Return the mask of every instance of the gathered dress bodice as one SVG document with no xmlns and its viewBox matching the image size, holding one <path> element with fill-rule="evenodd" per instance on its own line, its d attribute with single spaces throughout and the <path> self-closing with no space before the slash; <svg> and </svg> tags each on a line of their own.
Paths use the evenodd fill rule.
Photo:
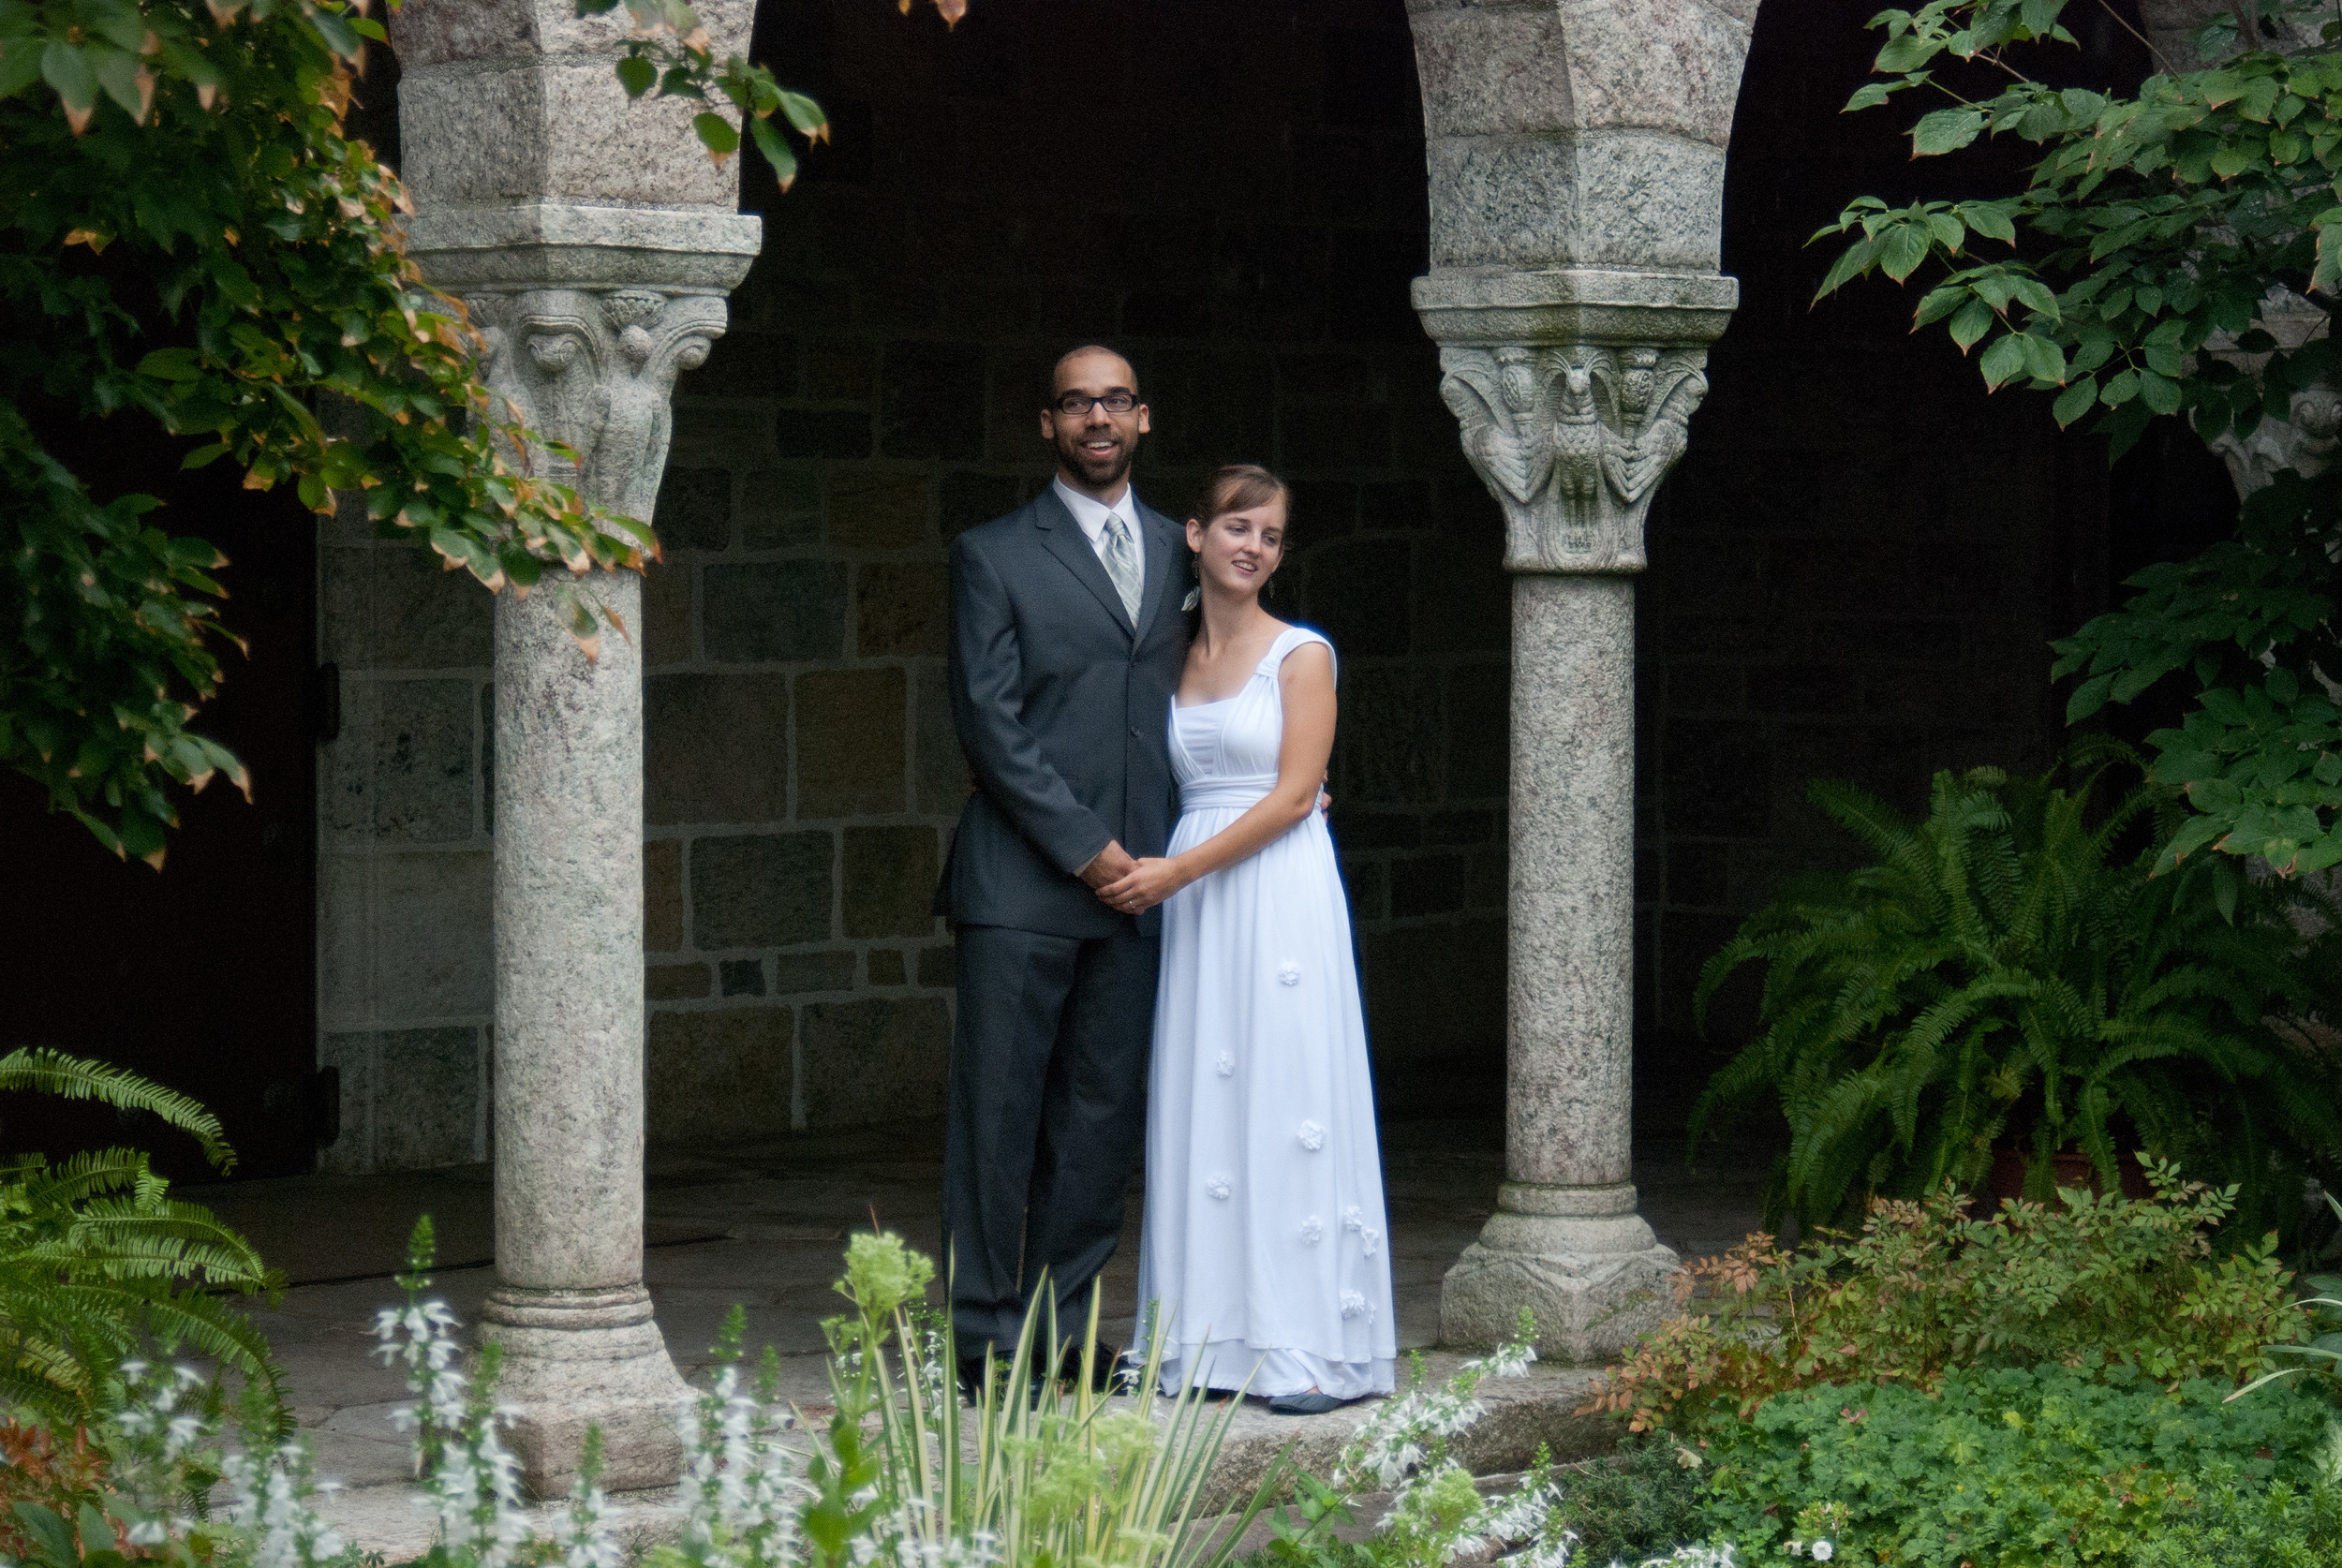
<svg viewBox="0 0 2342 1568">
<path fill-rule="evenodd" d="M 1320 633 L 1294 626 L 1281 632 L 1238 692 L 1222 700 L 1183 706 L 1174 703 L 1169 717 L 1169 749 L 1183 814 L 1203 809 L 1247 809 L 1270 792 L 1277 781 L 1283 726 L 1279 674 L 1283 660 L 1299 646 L 1312 642 L 1332 647 Z"/>
</svg>

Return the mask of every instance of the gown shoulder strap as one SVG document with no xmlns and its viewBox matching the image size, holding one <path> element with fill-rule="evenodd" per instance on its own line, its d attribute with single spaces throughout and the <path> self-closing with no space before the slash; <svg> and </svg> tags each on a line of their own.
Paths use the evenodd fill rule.
<svg viewBox="0 0 2342 1568">
<path fill-rule="evenodd" d="M 1310 628 L 1297 626 L 1288 628 L 1278 636 L 1256 668 L 1256 673 L 1274 677 L 1288 656 L 1299 647 L 1312 643 L 1324 645 L 1338 663 L 1338 657 L 1330 641 L 1322 634 Z"/>
</svg>

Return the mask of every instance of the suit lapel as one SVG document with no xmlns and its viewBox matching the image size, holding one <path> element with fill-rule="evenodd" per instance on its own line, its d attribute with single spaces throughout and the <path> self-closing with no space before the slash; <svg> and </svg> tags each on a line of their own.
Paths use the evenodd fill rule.
<svg viewBox="0 0 2342 1568">
<path fill-rule="evenodd" d="M 1138 635 L 1142 641 L 1158 620 L 1173 582 L 1185 580 L 1177 570 L 1178 552 L 1173 548 L 1174 524 L 1141 502 L 1136 508 L 1142 519 L 1146 554 L 1146 579 L 1143 586 Z"/>
<path fill-rule="evenodd" d="M 1034 525 L 1042 531 L 1045 547 L 1073 572 L 1095 597 L 1119 628 L 1130 633 L 1134 629 L 1121 599 L 1089 541 L 1053 488 L 1044 490 L 1035 501 Z"/>
</svg>

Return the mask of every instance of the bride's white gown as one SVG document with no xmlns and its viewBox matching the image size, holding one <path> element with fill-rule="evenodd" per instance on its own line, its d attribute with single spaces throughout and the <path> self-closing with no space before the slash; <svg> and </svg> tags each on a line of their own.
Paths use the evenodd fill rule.
<svg viewBox="0 0 2342 1568">
<path fill-rule="evenodd" d="M 1166 1391 L 1186 1381 L 1267 1396 L 1317 1389 L 1341 1398 L 1392 1391 L 1396 1325 L 1369 1064 L 1345 897 L 1324 815 L 1316 811 L 1253 856 L 1202 878 L 1165 901 L 1150 1080 L 1138 1292 L 1142 1339 L 1150 1308 L 1167 1326 Z M 1298 627 L 1282 631 L 1238 695 L 1172 711 L 1170 750 L 1183 806 L 1168 851 L 1177 855 L 1225 829 L 1274 787 L 1283 722 L 1278 671 L 1290 652 L 1323 636 Z"/>
</svg>

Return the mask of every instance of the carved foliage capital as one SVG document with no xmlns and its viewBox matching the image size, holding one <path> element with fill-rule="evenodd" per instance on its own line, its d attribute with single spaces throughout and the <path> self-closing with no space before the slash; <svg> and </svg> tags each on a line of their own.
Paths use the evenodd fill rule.
<svg viewBox="0 0 2342 1568">
<path fill-rule="evenodd" d="M 1686 425 L 1707 392 L 1705 348 L 1563 344 L 1442 348 L 1442 397 L 1459 419 L 1464 453 L 1505 510 L 1507 522 L 1506 569 L 1513 571 L 1607 573 L 1638 571 L 1647 565 L 1642 530 L 1651 497 L 1686 445 Z"/>
<path fill-rule="evenodd" d="M 547 450 L 526 454 L 533 470 L 576 485 L 591 499 L 646 523 L 651 520 L 672 434 L 671 394 L 677 373 L 702 364 L 727 323 L 722 297 L 626 288 L 596 290 L 558 288 L 472 293 L 464 302 L 486 340 L 485 382 L 530 429 L 575 451 L 575 461 Z"/>
</svg>

